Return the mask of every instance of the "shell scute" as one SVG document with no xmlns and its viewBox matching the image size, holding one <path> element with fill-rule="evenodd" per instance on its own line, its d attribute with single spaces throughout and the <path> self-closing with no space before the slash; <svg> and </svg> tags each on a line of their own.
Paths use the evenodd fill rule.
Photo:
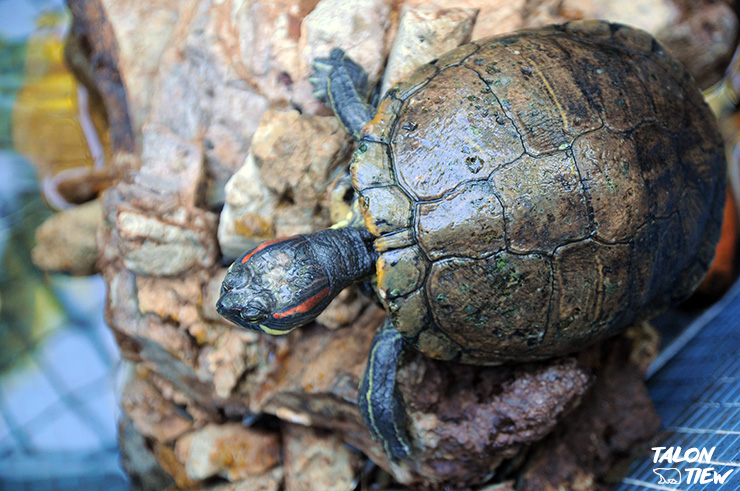
<svg viewBox="0 0 740 491">
<path fill-rule="evenodd" d="M 350 162 L 350 171 L 353 187 L 360 191 L 371 187 L 386 186 L 395 184 L 395 180 L 390 160 L 389 151 L 387 145 L 381 143 L 369 141 L 362 141 L 353 155 Z"/>
<path fill-rule="evenodd" d="M 392 250 L 380 255 L 376 266 L 378 281 L 378 292 L 381 299 L 391 299 L 406 295 L 422 287 L 425 278 L 427 269 L 427 262 L 418 246 L 413 246 L 405 248 Z"/>
<path fill-rule="evenodd" d="M 366 228 L 374 235 L 379 236 L 409 228 L 411 224 L 412 214 L 412 204 L 408 197 L 396 186 L 385 186 L 365 189 L 359 192 L 359 204 Z"/>
<path fill-rule="evenodd" d="M 419 289 L 405 296 L 392 299 L 387 302 L 388 312 L 390 318 L 395 328 L 403 335 L 407 337 L 411 337 L 415 336 L 431 323 L 431 318 L 429 314 L 429 310 L 423 289 Z"/>
<path fill-rule="evenodd" d="M 392 155 L 397 175 L 402 186 L 420 200 L 437 199 L 454 188 L 462 181 L 473 179 L 484 179 L 496 168 L 519 157 L 524 151 L 519 134 L 513 124 L 503 116 L 503 109 L 485 84 L 475 72 L 464 67 L 456 66 L 445 70 L 431 80 L 424 90 L 407 99 L 396 123 L 391 142 Z"/>
<path fill-rule="evenodd" d="M 505 248 L 505 235 L 504 210 L 492 186 L 486 181 L 465 182 L 439 201 L 418 204 L 417 215 L 417 240 L 431 260 L 437 260 L 445 257 L 456 256 L 480 258 L 499 252 Z"/>
<path fill-rule="evenodd" d="M 514 121 L 522 136 L 526 151 L 534 156 L 568 148 L 575 136 L 594 129 L 602 125 L 597 109 L 589 104 L 583 104 L 583 90 L 575 76 L 570 58 L 575 55 L 565 51 L 550 38 L 534 35 L 523 37 L 516 43 L 502 46 L 494 41 L 485 42 L 476 55 L 488 59 L 489 63 L 479 67 L 470 58 L 465 65 L 477 70 L 486 81 L 506 111 L 508 117 Z"/>
<path fill-rule="evenodd" d="M 527 154 L 514 163 L 493 173 L 491 180 L 502 200 L 507 220 L 507 246 L 512 252 L 523 253 L 539 252 L 550 253 L 557 247 L 567 242 L 584 238 L 590 234 L 590 225 L 588 205 L 585 192 L 575 163 L 572 157 L 563 151 L 555 154 L 535 158 Z"/>
<path fill-rule="evenodd" d="M 603 328 L 617 324 L 619 319 L 630 310 L 629 288 L 630 284 L 630 256 L 631 252 L 629 244 L 603 244 L 589 239 L 565 245 L 556 251 L 553 260 L 553 294 L 549 326 L 542 344 L 543 349 L 554 353 L 566 346 L 571 346 L 573 350 L 581 343 L 598 336 Z"/>
<path fill-rule="evenodd" d="M 643 178 L 634 141 L 628 136 L 616 133 L 605 127 L 599 130 L 583 135 L 574 143 L 573 150 L 575 160 L 585 187 L 588 191 L 590 205 L 592 210 L 596 237 L 606 242 L 619 242 L 628 241 L 645 222 L 650 206 L 650 197 Z"/>
<path fill-rule="evenodd" d="M 460 346 L 489 353 L 488 358 L 513 359 L 513 352 L 521 352 L 522 345 L 533 348 L 538 345 L 545 331 L 550 294 L 550 262 L 546 257 L 536 254 L 523 256 L 502 252 L 484 259 L 451 258 L 435 262 L 432 266 L 426 287 L 435 324 Z"/>
<path fill-rule="evenodd" d="M 649 214 L 658 217 L 665 217 L 674 212 L 677 205 L 677 200 L 685 183 L 683 173 L 679 171 L 678 160 L 674 144 L 669 134 L 658 125 L 654 124 L 647 124 L 640 127 L 632 133 L 632 137 L 645 184 L 645 189 L 649 198 Z"/>
</svg>

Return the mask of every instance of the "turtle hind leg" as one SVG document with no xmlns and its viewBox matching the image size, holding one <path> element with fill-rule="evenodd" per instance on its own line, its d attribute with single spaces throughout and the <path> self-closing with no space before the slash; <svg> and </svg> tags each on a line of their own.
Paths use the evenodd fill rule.
<svg viewBox="0 0 740 491">
<path fill-rule="evenodd" d="M 396 375 L 399 360 L 405 349 L 405 342 L 402 336 L 393 326 L 388 318 L 373 337 L 368 363 L 359 389 L 358 404 L 363 418 L 374 439 L 379 442 L 387 455 L 395 462 L 409 456 L 411 448 L 405 428 L 406 416 L 403 399 L 396 385 Z"/>
<path fill-rule="evenodd" d="M 314 97 L 328 101 L 335 114 L 347 132 L 359 140 L 361 129 L 372 119 L 374 110 L 367 102 L 370 93 L 367 73 L 340 49 L 334 48 L 328 58 L 318 58 L 313 62 L 314 74 L 308 79 L 314 87 Z"/>
</svg>

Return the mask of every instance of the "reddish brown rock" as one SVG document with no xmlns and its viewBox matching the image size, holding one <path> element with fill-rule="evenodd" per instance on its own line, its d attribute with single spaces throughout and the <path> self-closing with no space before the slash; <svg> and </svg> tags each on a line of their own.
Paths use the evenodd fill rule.
<svg viewBox="0 0 740 491">
<path fill-rule="evenodd" d="M 651 335 L 652 327 L 632 327 L 628 335 L 604 344 L 603 349 L 590 353 L 592 359 L 586 363 L 598 365 L 593 367 L 596 374 L 597 382 L 571 416 L 538 446 L 537 452 L 533 454 L 520 482 L 523 490 L 545 490 L 571 489 L 586 490 L 609 489 L 603 478 L 620 459 L 628 461 L 636 454 L 636 449 L 649 443 L 648 435 L 655 435 L 660 427 L 660 419 L 655 411 L 642 379 L 643 371 L 641 367 L 644 361 L 633 359 L 640 349 L 641 339 Z"/>
<path fill-rule="evenodd" d="M 348 328 L 329 333 L 319 327 L 306 328 L 291 334 L 291 346 L 282 362 L 281 370 L 271 375 L 252 401 L 251 411 L 268 412 L 286 420 L 301 424 L 330 428 L 392 473 L 396 479 L 411 486 L 459 483 L 474 484 L 484 479 L 503 459 L 513 457 L 525 447 L 546 435 L 580 399 L 590 384 L 588 370 L 577 365 L 574 359 L 563 359 L 553 363 L 487 368 L 436 362 L 415 353 L 401 368 L 399 384 L 410 412 L 412 441 L 416 452 L 401 464 L 391 464 L 363 426 L 356 405 L 357 387 L 364 368 L 372 335 L 384 318 L 383 312 L 374 307 Z"/>
</svg>

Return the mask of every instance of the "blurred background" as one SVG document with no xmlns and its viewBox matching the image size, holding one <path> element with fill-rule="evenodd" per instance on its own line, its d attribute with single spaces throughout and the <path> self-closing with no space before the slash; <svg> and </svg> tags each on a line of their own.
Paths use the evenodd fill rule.
<svg viewBox="0 0 740 491">
<path fill-rule="evenodd" d="M 42 179 L 66 168 L 94 165 L 101 145 L 89 116 L 81 109 L 78 85 L 63 63 L 63 43 L 70 19 L 62 0 L 0 0 L 0 177 L 0 489 L 128 489 L 126 478 L 120 467 L 117 440 L 118 406 L 116 402 L 114 369 L 120 361 L 117 346 L 103 319 L 105 284 L 99 276 L 78 278 L 40 273 L 30 261 L 35 229 L 51 214 L 39 191 Z"/>
</svg>

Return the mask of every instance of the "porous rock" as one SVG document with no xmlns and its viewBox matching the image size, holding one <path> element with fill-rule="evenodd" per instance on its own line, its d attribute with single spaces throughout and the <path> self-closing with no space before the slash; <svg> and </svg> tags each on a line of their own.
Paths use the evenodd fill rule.
<svg viewBox="0 0 740 491">
<path fill-rule="evenodd" d="M 632 327 L 624 336 L 603 345 L 602 349 L 582 355 L 582 362 L 591 366 L 598 381 L 585 396 L 582 403 L 567 420 L 567 424 L 561 425 L 539 445 L 520 481 L 522 490 L 601 489 L 606 487 L 603 478 L 619 459 L 629 460 L 636 443 L 648 444 L 644 436 L 656 434 L 660 427 L 660 420 L 651 402 L 646 386 L 641 380 L 645 360 L 638 357 L 644 340 L 654 337 L 655 331 L 646 323 Z M 648 342 L 653 348 L 658 343 Z M 591 355 L 590 362 L 584 359 Z"/>
<path fill-rule="evenodd" d="M 401 464 L 391 463 L 372 439 L 360 418 L 356 404 L 358 384 L 364 368 L 373 332 L 383 320 L 385 313 L 373 307 L 349 327 L 329 333 L 318 326 L 293 333 L 290 351 L 284 360 L 280 371 L 272 374 L 251 402 L 252 412 L 267 412 L 294 423 L 330 428 L 353 446 L 360 449 L 400 481 L 409 486 L 440 486 L 453 483 L 471 485 L 480 482 L 505 459 L 512 457 L 547 434 L 576 405 L 591 383 L 589 371 L 567 358 L 551 363 L 488 368 L 437 362 L 417 354 L 400 368 L 399 385 L 410 412 L 410 431 L 415 452 Z"/>
<path fill-rule="evenodd" d="M 279 436 L 275 434 L 251 429 L 239 423 L 228 423 L 219 425 L 209 425 L 190 433 L 179 439 L 175 447 L 175 454 L 180 461 L 184 463 L 187 475 L 190 479 L 200 480 L 219 475 L 233 482 L 265 473 L 279 464 L 280 456 Z"/>
<path fill-rule="evenodd" d="M 348 156 L 349 140 L 335 117 L 302 115 L 296 110 L 281 111 L 269 110 L 265 115 L 255 135 L 252 148 L 244 164 L 226 184 L 226 201 L 219 224 L 219 241 L 223 254 L 228 257 L 235 257 L 266 239 L 316 231 L 329 225 L 328 196 L 331 182 L 344 172 L 344 159 Z"/>
<path fill-rule="evenodd" d="M 352 450 L 336 435 L 326 430 L 321 430 L 311 427 L 286 423 L 282 429 L 284 448 L 283 452 L 286 489 L 298 491 L 307 491 L 318 489 L 329 491 L 346 491 L 355 487 L 354 481 L 361 461 L 359 452 Z"/>
</svg>

